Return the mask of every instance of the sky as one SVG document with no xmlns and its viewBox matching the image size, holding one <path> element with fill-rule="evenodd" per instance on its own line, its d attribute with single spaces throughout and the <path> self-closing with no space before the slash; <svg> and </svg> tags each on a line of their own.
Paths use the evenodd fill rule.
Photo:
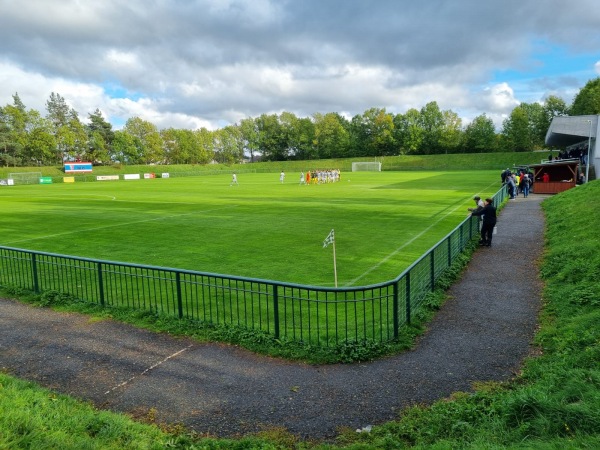
<svg viewBox="0 0 600 450">
<path fill-rule="evenodd" d="M 246 118 L 289 111 L 300 117 L 336 112 L 349 118 L 375 107 L 397 115 L 435 101 L 442 110 L 452 110 L 462 118 L 464 125 L 484 113 L 499 127 L 518 103 L 543 102 L 550 94 L 563 98 L 568 106 L 585 83 L 600 76 L 600 5 L 594 0 L 129 0 L 0 0 L 0 106 L 12 104 L 16 92 L 27 107 L 46 115 L 46 103 L 52 92 L 60 94 L 84 122 L 97 108 L 117 130 L 131 117 L 139 117 L 163 128 L 218 129 Z"/>
</svg>

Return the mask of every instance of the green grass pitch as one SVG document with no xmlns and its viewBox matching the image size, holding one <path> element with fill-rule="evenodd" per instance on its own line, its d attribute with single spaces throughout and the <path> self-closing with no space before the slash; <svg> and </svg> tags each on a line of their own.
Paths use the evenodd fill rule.
<svg viewBox="0 0 600 450">
<path fill-rule="evenodd" d="M 279 173 L 238 175 L 239 186 L 230 186 L 231 175 L 211 175 L 191 177 L 0 187 L 0 206 L 3 218 L 0 222 L 0 245 L 56 253 L 108 260 L 177 268 L 313 285 L 332 286 L 334 281 L 332 247 L 323 248 L 323 239 L 335 228 L 338 281 L 339 287 L 365 285 L 393 279 L 465 218 L 475 193 L 489 197 L 501 187 L 498 171 L 442 171 L 436 172 L 368 172 L 342 173 L 341 182 L 321 185 L 299 185 L 300 173 L 287 173 L 284 184 L 279 182 Z"/>
</svg>

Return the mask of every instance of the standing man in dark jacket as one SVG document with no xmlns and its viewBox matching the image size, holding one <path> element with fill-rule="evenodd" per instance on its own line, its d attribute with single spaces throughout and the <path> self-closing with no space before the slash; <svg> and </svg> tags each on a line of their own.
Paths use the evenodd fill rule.
<svg viewBox="0 0 600 450">
<path fill-rule="evenodd" d="M 483 221 L 481 229 L 481 236 L 480 245 L 490 247 L 492 242 L 492 237 L 494 228 L 496 224 L 496 209 L 493 205 L 493 200 L 488 197 L 485 201 L 485 205 L 483 208 L 472 211 L 471 216 L 483 216 Z"/>
</svg>

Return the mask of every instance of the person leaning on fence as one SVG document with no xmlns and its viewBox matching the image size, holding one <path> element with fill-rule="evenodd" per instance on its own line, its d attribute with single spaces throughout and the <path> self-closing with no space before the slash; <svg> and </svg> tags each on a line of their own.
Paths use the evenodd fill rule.
<svg viewBox="0 0 600 450">
<path fill-rule="evenodd" d="M 476 207 L 474 208 L 467 208 L 469 212 L 478 211 L 484 208 L 485 204 L 482 199 L 478 196 L 474 196 L 473 199 L 476 203 Z M 481 222 L 483 219 L 483 217 L 479 216 L 480 227 L 481 229 Z"/>
<path fill-rule="evenodd" d="M 484 201 L 478 196 L 474 196 L 473 199 L 474 200 L 476 204 L 476 208 L 468 208 L 468 211 L 473 212 L 473 211 L 482 209 L 485 205 Z"/>
<path fill-rule="evenodd" d="M 490 247 L 492 242 L 493 231 L 496 224 L 496 209 L 493 204 L 493 200 L 488 197 L 485 201 L 485 206 L 480 209 L 476 209 L 470 213 L 472 216 L 483 217 L 483 220 L 481 230 L 481 238 L 479 242 L 480 245 Z"/>
</svg>

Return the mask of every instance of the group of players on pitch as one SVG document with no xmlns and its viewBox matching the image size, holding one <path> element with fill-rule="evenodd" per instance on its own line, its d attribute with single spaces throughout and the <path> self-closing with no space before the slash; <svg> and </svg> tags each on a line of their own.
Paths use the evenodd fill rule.
<svg viewBox="0 0 600 450">
<path fill-rule="evenodd" d="M 341 173 L 339 169 L 331 169 L 327 170 L 314 170 L 300 173 L 300 184 L 308 185 L 313 184 L 322 184 L 340 181 Z M 239 185 L 236 174 L 233 172 L 230 186 Z M 279 179 L 280 183 L 284 183 L 285 177 L 285 172 L 281 171 Z"/>
<path fill-rule="evenodd" d="M 339 169 L 332 169 L 328 170 L 319 170 L 307 171 L 305 175 L 302 171 L 300 177 L 300 184 L 304 184 L 308 185 L 313 184 L 320 184 L 331 183 L 336 182 L 340 180 L 341 173 Z"/>
</svg>

